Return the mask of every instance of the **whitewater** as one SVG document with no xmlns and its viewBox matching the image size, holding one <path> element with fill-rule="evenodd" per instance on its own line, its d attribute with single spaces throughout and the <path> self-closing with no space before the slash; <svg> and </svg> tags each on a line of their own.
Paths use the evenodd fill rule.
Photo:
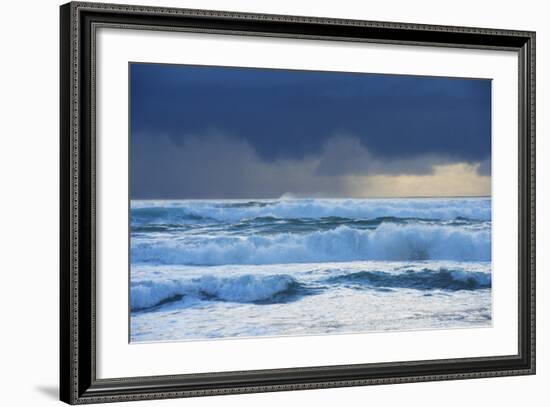
<svg viewBox="0 0 550 407">
<path fill-rule="evenodd" d="M 465 328 L 491 326 L 491 198 L 401 198 L 394 199 L 182 200 L 162 201 L 132 200 L 130 211 L 130 338 L 132 342 L 288 335 L 309 335 L 400 330 Z"/>
</svg>

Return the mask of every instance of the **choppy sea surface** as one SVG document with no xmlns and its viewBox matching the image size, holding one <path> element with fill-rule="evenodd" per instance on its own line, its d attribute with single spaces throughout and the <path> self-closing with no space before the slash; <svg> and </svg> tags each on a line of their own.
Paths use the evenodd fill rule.
<svg viewBox="0 0 550 407">
<path fill-rule="evenodd" d="M 282 200 L 176 200 L 170 201 L 132 200 L 131 205 L 130 278 L 130 338 L 132 342 L 291 335 L 308 335 L 491 326 L 491 199 L 487 198 L 403 199 L 304 199 Z"/>
</svg>

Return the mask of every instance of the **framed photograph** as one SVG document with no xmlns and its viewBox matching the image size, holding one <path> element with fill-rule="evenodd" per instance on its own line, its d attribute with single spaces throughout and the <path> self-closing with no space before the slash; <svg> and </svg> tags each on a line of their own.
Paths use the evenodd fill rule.
<svg viewBox="0 0 550 407">
<path fill-rule="evenodd" d="M 74 404 L 488 377 L 535 374 L 535 32 L 520 31 L 72 2 L 61 7 L 61 310 L 61 400 Z"/>
</svg>

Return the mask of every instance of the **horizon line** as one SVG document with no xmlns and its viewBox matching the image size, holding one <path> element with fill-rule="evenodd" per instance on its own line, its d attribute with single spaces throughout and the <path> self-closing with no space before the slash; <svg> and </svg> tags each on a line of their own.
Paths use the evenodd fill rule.
<svg viewBox="0 0 550 407">
<path fill-rule="evenodd" d="M 133 198 L 129 198 L 130 201 L 138 200 L 143 201 L 147 201 L 162 200 L 166 201 L 171 200 L 193 200 L 197 201 L 216 200 L 220 201 L 223 200 L 253 200 L 257 201 L 268 200 L 299 200 L 314 199 L 337 200 L 357 200 L 380 199 L 431 199 L 436 198 L 440 199 L 445 198 L 491 198 L 493 195 L 453 195 L 441 196 L 432 195 L 428 196 L 391 196 L 369 197 L 316 197 L 312 196 L 296 197 L 287 197 L 257 198 L 252 197 L 244 198 Z"/>
</svg>

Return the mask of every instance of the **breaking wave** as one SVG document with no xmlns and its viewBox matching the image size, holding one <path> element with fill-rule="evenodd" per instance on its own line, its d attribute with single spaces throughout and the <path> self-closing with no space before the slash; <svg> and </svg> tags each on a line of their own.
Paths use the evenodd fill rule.
<svg viewBox="0 0 550 407">
<path fill-rule="evenodd" d="M 439 289 L 452 291 L 463 290 L 471 290 L 487 288 L 491 288 L 491 274 L 482 272 L 467 272 L 460 270 L 451 270 L 443 269 L 436 271 L 426 269 L 422 271 L 407 271 L 399 273 L 391 273 L 372 271 L 363 271 L 332 277 L 326 281 L 333 283 L 345 284 L 362 287 L 364 286 L 390 288 L 409 288 L 423 290 Z"/>
<path fill-rule="evenodd" d="M 382 223 L 374 229 L 356 229 L 345 226 L 340 226 L 332 230 L 303 233 L 281 233 L 269 235 L 220 235 L 208 236 L 194 235 L 176 239 L 172 239 L 132 242 L 131 253 L 132 263 L 178 264 L 199 265 L 295 263 L 352 261 L 369 260 L 432 260 L 491 261 L 491 236 L 490 229 L 475 229 L 438 225 Z"/>
<path fill-rule="evenodd" d="M 414 270 L 404 270 L 399 272 L 359 271 L 336 275 L 306 284 L 287 274 L 264 275 L 258 274 L 247 274 L 225 277 L 212 275 L 202 276 L 197 278 L 132 281 L 130 292 L 130 306 L 132 312 L 148 310 L 171 302 L 184 301 L 177 306 L 185 306 L 185 301 L 189 300 L 189 306 L 204 301 L 214 301 L 261 304 L 285 303 L 297 300 L 305 296 L 318 294 L 333 287 L 345 287 L 358 289 L 403 288 L 429 291 L 434 290 L 453 291 L 486 289 L 491 288 L 491 273 L 444 269 L 432 270 L 426 268 L 420 271 Z"/>
<path fill-rule="evenodd" d="M 233 277 L 204 276 L 199 278 L 184 280 L 164 280 L 132 282 L 130 290 L 130 307 L 132 311 L 142 310 L 165 304 L 174 301 L 178 301 L 187 296 L 206 300 L 236 302 L 241 303 L 262 303 L 285 302 L 299 295 L 302 287 L 295 279 L 287 274 L 262 276 L 254 275 L 244 275 Z"/>
<path fill-rule="evenodd" d="M 282 219 L 292 219 L 336 217 L 355 219 L 373 219 L 383 217 L 389 217 L 449 220 L 459 218 L 478 220 L 491 220 L 491 198 L 466 199 L 462 198 L 456 199 L 302 199 L 261 201 L 132 201 L 132 224 L 137 225 L 144 223 L 182 223 L 202 221 L 211 221 L 232 222 L 244 219 L 251 219 L 261 217 L 270 217 Z"/>
</svg>

